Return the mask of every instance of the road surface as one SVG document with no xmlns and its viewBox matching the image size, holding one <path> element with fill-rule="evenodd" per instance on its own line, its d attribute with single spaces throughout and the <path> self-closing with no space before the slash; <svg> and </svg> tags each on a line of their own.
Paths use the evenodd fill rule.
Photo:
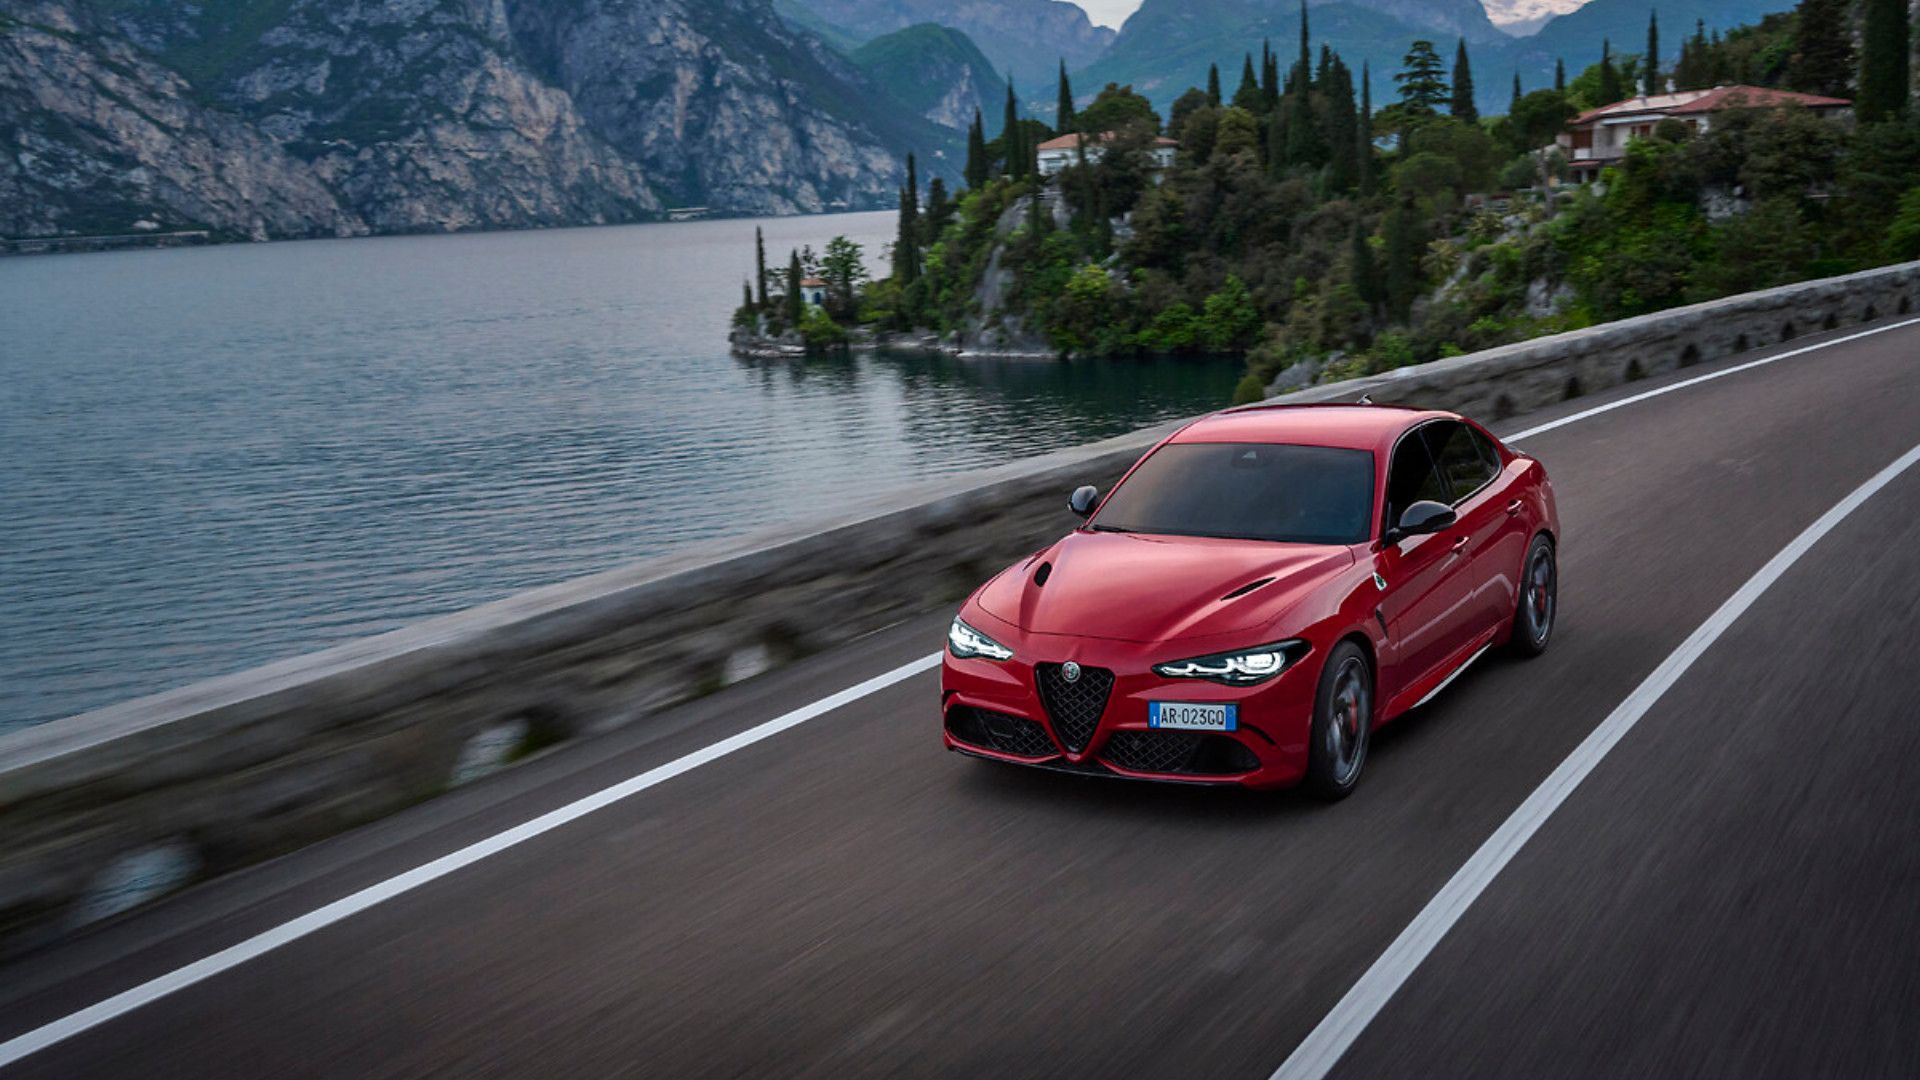
<svg viewBox="0 0 1920 1080">
<path fill-rule="evenodd" d="M 1330 807 L 1296 796 L 1108 782 L 980 763 L 939 748 L 936 672 L 923 668 L 771 735 L 755 727 L 935 653 L 949 613 L 930 614 L 243 874 L 213 883 L 0 970 L 2 1077 L 623 1076 L 1267 1077 L 1283 1065 L 1338 1077 L 1920 1076 L 1920 578 L 1920 467 L 1893 475 L 1783 568 L 1582 776 L 1413 964 L 1377 963 L 1451 880 L 1648 677 L 1801 533 L 1920 443 L 1920 324 L 1891 319 L 1632 384 L 1500 425 L 1504 435 L 1577 416 L 1520 442 L 1550 466 L 1563 514 L 1561 625 L 1540 661 L 1483 660 L 1431 704 L 1380 733 L 1358 794 Z M 749 731 L 754 740 L 454 870 L 372 902 L 361 891 Z M 1316 1069 L 1290 1059 L 1362 977 L 1390 980 L 1340 1049 Z M 285 942 L 255 938 L 356 894 L 354 912 Z M 141 999 L 89 1027 L 84 1010 L 132 987 Z M 209 969 L 186 966 L 250 942 Z"/>
</svg>

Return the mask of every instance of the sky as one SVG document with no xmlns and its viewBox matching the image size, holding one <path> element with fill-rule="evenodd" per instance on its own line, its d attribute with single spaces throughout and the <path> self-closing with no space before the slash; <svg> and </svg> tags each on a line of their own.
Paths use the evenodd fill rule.
<svg viewBox="0 0 1920 1080">
<path fill-rule="evenodd" d="M 1556 12 L 1563 13 L 1580 7 L 1585 0 L 1487 0 L 1482 0 L 1494 22 L 1499 25 L 1532 16 L 1536 17 Z M 1086 11 L 1094 23 L 1118 29 L 1129 15 L 1140 6 L 1141 0 L 1073 0 Z"/>
</svg>

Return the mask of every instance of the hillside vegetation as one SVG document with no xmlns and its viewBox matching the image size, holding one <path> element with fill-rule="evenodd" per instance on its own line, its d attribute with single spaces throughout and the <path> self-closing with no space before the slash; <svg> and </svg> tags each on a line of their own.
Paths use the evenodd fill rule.
<svg viewBox="0 0 1920 1080">
<path fill-rule="evenodd" d="M 1857 125 L 1794 108 L 1721 112 L 1707 133 L 1664 122 L 1594 185 L 1570 185 L 1552 139 L 1576 112 L 1626 96 L 1649 76 L 1644 55 L 1615 54 L 1551 88 L 1518 95 L 1502 116 L 1477 116 L 1468 52 L 1412 42 L 1392 80 L 1399 91 L 1377 109 L 1341 57 L 1305 39 L 1297 56 L 1250 58 L 1239 78 L 1185 91 L 1164 117 L 1130 87 L 1108 86 L 1066 122 L 1071 130 L 1117 133 L 1103 154 L 1044 182 L 1036 174 L 1032 147 L 1055 130 L 1025 117 L 991 143 L 976 130 L 967 190 L 950 200 L 943 186 L 906 192 L 891 277 L 864 285 L 844 281 L 814 324 L 930 332 L 951 347 L 977 347 L 994 327 L 1043 351 L 1105 357 L 1191 352 L 1243 354 L 1250 368 L 1240 395 L 1254 398 L 1279 375 L 1284 383 L 1372 372 L 1728 294 L 1920 256 L 1920 132 L 1902 95 Z M 1657 59 L 1659 87 L 1685 89 L 1737 81 L 1847 95 L 1876 60 L 1854 55 L 1845 19 L 1830 18 L 1833 0 L 1809 0 L 1799 11 L 1721 36 L 1699 28 Z M 1156 176 L 1148 148 L 1162 131 L 1180 140 L 1177 165 Z M 741 318 L 785 330 L 782 313 L 750 297 Z"/>
</svg>

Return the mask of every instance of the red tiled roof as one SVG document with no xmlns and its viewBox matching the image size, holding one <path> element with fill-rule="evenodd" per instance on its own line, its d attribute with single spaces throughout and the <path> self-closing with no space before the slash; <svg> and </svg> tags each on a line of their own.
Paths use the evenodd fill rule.
<svg viewBox="0 0 1920 1080">
<path fill-rule="evenodd" d="M 825 287 L 828 283 L 819 277 L 809 277 L 801 281 L 801 287 Z"/>
<path fill-rule="evenodd" d="M 1850 100 L 1775 89 L 1736 85 L 1719 87 L 1707 92 L 1704 96 L 1672 110 L 1675 114 L 1699 114 L 1734 108 L 1769 108 L 1783 106 L 1799 106 L 1813 108 L 1827 108 L 1846 107 L 1852 104 Z"/>
<path fill-rule="evenodd" d="M 1036 149 L 1040 151 L 1053 150 L 1074 150 L 1079 148 L 1082 139 L 1086 137 L 1081 133 L 1070 133 L 1042 142 Z M 1157 136 L 1154 145 L 1163 146 L 1178 146 L 1177 141 L 1165 136 Z M 1109 131 L 1092 137 L 1092 141 L 1097 143 L 1104 142 L 1116 137 L 1116 133 Z"/>
<path fill-rule="evenodd" d="M 1765 108 L 1793 105 L 1814 108 L 1834 108 L 1851 106 L 1850 100 L 1744 85 L 1731 85 L 1710 89 L 1631 98 L 1585 111 L 1569 122 L 1571 126 L 1581 126 L 1609 116 L 1622 116 L 1642 113 L 1668 115 L 1699 115 L 1740 107 Z"/>
</svg>

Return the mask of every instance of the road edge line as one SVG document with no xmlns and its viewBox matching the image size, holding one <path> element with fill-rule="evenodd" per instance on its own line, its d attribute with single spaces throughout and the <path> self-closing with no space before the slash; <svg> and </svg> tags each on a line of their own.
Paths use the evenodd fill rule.
<svg viewBox="0 0 1920 1080">
<path fill-rule="evenodd" d="M 1270 1080 L 1322 1080 L 1500 872 L 1628 732 L 1716 640 L 1817 543 L 1867 501 L 1920 461 L 1920 445 L 1916 445 L 1835 504 L 1755 573 L 1653 671 L 1554 770 L 1452 876 L 1279 1067 Z"/>
</svg>

